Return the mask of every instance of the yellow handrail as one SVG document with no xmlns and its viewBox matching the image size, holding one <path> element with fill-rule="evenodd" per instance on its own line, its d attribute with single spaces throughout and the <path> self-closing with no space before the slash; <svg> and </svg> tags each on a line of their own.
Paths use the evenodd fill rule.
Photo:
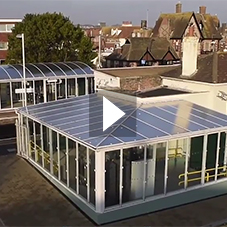
<svg viewBox="0 0 227 227">
<path fill-rule="evenodd" d="M 215 174 L 211 175 L 210 176 L 210 172 L 216 170 L 216 168 L 209 168 L 211 169 L 206 169 L 205 172 L 205 179 L 207 183 L 210 179 L 210 178 L 215 177 Z M 186 175 L 187 175 L 187 177 L 191 175 L 197 174 L 201 174 L 202 172 L 202 170 L 197 171 L 189 172 L 187 174 L 183 173 L 184 174 L 180 174 L 178 178 L 180 179 Z M 217 176 L 227 176 L 227 166 L 220 166 L 222 167 L 218 167 L 217 170 L 221 170 L 221 169 L 225 171 L 221 173 L 217 173 Z M 202 177 L 197 177 L 195 178 L 189 179 L 188 178 L 186 182 L 188 183 L 189 182 L 197 181 L 202 179 Z M 178 185 L 184 184 L 184 181 L 180 181 Z"/>
<path fill-rule="evenodd" d="M 47 163 L 51 163 L 50 159 L 50 155 L 46 152 L 40 147 L 32 141 L 30 141 L 30 152 L 33 151 L 35 151 L 36 150 L 40 156 L 41 158 L 43 153 L 44 155 L 44 161 L 49 162 Z M 53 160 L 53 166 L 56 171 L 58 171 L 58 163 Z"/>
</svg>

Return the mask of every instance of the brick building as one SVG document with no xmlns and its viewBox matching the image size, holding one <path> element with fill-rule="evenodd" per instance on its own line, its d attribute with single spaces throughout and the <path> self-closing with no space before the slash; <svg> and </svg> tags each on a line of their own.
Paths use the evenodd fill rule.
<svg viewBox="0 0 227 227">
<path fill-rule="evenodd" d="M 22 21 L 22 19 L 0 19 L 0 64 L 4 63 L 5 60 L 7 55 L 8 47 L 8 38 L 12 31 L 12 28 L 16 25 L 14 24 L 18 23 Z"/>
</svg>

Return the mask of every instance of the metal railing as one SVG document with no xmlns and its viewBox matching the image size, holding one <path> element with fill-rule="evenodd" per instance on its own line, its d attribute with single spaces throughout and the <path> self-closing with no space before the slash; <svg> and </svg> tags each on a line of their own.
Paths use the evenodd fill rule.
<svg viewBox="0 0 227 227">
<path fill-rule="evenodd" d="M 187 181 L 186 179 L 187 184 L 190 182 L 198 181 L 202 179 L 201 172 L 202 174 L 202 170 L 198 170 L 200 171 L 195 171 L 189 172 L 186 174 L 184 173 L 179 175 L 178 179 L 184 178 L 187 174 Z M 209 168 L 211 169 L 206 169 L 205 172 L 205 181 L 208 182 L 210 181 L 210 178 L 216 177 L 214 176 L 216 175 L 211 173 L 217 169 L 215 168 Z M 223 167 L 218 167 L 217 170 L 222 170 L 222 172 L 217 173 L 217 178 L 218 176 L 222 176 L 226 177 L 227 175 L 227 166 L 221 166 Z M 193 175 L 197 175 L 200 174 L 200 177 L 197 177 L 189 179 L 188 180 L 189 176 Z M 184 184 L 185 181 L 183 180 L 181 181 L 180 181 L 178 185 Z"/>
<path fill-rule="evenodd" d="M 42 160 L 42 153 L 44 158 L 44 163 L 46 160 L 46 164 L 50 164 L 51 162 L 50 155 L 46 152 L 40 147 L 32 141 L 30 141 L 30 151 L 31 153 L 37 151 L 38 157 L 38 161 L 40 157 Z M 54 171 L 56 171 L 57 173 L 58 169 L 58 164 L 57 162 L 53 160 L 53 167 Z"/>
</svg>

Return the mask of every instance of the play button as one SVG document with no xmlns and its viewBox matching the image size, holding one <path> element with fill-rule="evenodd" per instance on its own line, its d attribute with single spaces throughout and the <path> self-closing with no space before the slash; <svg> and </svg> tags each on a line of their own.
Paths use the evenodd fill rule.
<svg viewBox="0 0 227 227">
<path fill-rule="evenodd" d="M 103 132 L 107 129 L 122 117 L 126 114 L 115 105 L 106 98 L 103 95 Z"/>
</svg>

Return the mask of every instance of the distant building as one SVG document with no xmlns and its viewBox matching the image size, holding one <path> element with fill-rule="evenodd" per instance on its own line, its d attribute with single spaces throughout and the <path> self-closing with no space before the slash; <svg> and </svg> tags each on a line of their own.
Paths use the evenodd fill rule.
<svg viewBox="0 0 227 227">
<path fill-rule="evenodd" d="M 106 67 L 110 68 L 115 67 L 143 66 L 160 65 L 170 65 L 179 62 L 179 58 L 177 54 L 171 45 L 169 41 L 165 38 L 143 38 L 133 37 L 135 38 L 128 39 L 122 47 L 118 47 L 113 53 L 106 58 Z"/>
<path fill-rule="evenodd" d="M 5 60 L 7 55 L 8 47 L 8 38 L 12 31 L 12 28 L 14 28 L 15 24 L 20 22 L 23 20 L 21 19 L 0 19 L 0 64 L 4 63 Z"/>
<path fill-rule="evenodd" d="M 213 51 L 214 45 L 219 47 L 219 43 L 222 37 L 219 31 L 220 22 L 217 16 L 206 13 L 206 6 L 199 6 L 199 13 L 189 12 L 182 12 L 182 4 L 178 3 L 176 6 L 176 13 L 167 13 L 161 14 L 156 22 L 155 26 L 153 30 L 153 37 L 164 37 L 168 38 L 171 42 L 175 50 L 179 56 L 182 56 L 182 42 L 184 37 L 189 35 L 195 36 L 199 38 L 200 45 L 198 45 L 198 54 L 208 53 Z"/>
</svg>

